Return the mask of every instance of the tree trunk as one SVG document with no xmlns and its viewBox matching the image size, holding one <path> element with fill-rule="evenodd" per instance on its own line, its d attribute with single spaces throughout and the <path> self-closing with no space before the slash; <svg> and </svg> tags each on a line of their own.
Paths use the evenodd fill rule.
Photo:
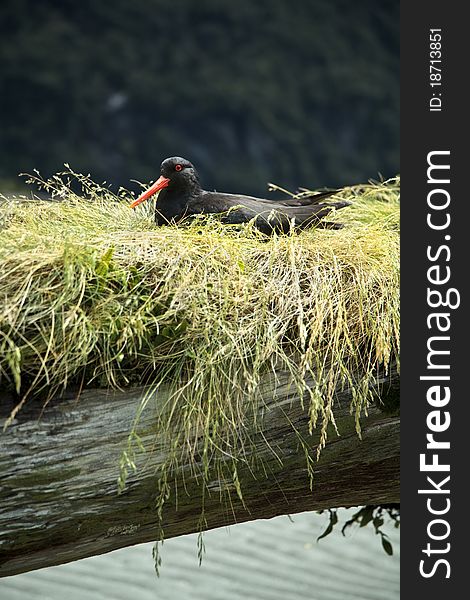
<svg viewBox="0 0 470 600">
<path fill-rule="evenodd" d="M 120 455 L 124 447 L 143 392 L 141 387 L 119 392 L 86 389 L 78 398 L 65 398 L 50 403 L 42 413 L 33 402 L 19 413 L 14 423 L 1 434 L 0 481 L 0 577 L 63 563 L 156 539 L 158 535 L 158 521 L 154 504 L 156 484 L 155 467 L 162 456 L 162 452 L 147 452 L 140 457 L 137 473 L 130 477 L 124 494 L 116 494 Z M 368 417 L 362 419 L 362 441 L 355 431 L 354 417 L 349 414 L 350 395 L 346 392 L 339 392 L 335 401 L 335 417 L 340 436 L 330 431 L 328 442 L 315 466 L 314 484 L 311 492 L 304 453 L 298 449 L 296 434 L 285 418 L 286 411 L 292 423 L 302 432 L 307 433 L 308 416 L 288 386 L 284 384 L 263 415 L 263 435 L 256 439 L 257 452 L 263 455 L 265 469 L 253 475 L 247 467 L 240 467 L 245 507 L 233 492 L 230 503 L 220 501 L 220 482 L 214 482 L 213 491 L 205 500 L 205 516 L 208 528 L 285 514 L 344 506 L 399 502 L 399 419 L 371 405 Z M 177 508 L 172 498 L 165 506 L 163 527 L 166 538 L 197 532 L 201 508 L 200 483 L 185 469 L 185 490 L 179 488 Z M 141 427 L 145 447 L 151 447 L 155 440 L 154 423 L 156 403 L 149 403 L 142 416 Z M 397 394 L 398 377 L 395 371 L 386 383 L 389 394 Z M 6 417 L 11 407 L 5 397 L 1 401 L 2 416 Z M 318 431 L 311 436 L 312 447 L 319 442 Z M 269 450 L 266 442 L 275 447 L 278 458 Z"/>
</svg>

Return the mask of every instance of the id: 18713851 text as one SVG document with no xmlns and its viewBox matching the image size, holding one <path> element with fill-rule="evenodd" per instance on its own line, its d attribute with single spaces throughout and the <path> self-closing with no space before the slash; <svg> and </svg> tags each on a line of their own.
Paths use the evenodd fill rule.
<svg viewBox="0 0 470 600">
<path fill-rule="evenodd" d="M 429 102 L 429 112 L 440 112 L 442 109 L 442 29 L 429 29 L 429 84 L 431 88 L 431 96 Z"/>
</svg>

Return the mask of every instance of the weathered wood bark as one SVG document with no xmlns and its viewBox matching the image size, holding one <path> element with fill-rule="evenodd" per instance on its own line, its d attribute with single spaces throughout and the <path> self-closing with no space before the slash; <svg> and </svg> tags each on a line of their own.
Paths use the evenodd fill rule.
<svg viewBox="0 0 470 600">
<path fill-rule="evenodd" d="M 144 453 L 137 474 L 129 479 L 127 491 L 117 496 L 118 463 L 142 394 L 142 389 L 133 389 L 125 392 L 86 391 L 78 398 L 51 403 L 41 415 L 26 406 L 14 424 L 1 434 L 0 483 L 0 577 L 63 563 L 123 547 L 157 539 L 157 519 L 153 503 L 155 495 L 155 466 L 162 457 L 161 451 Z M 299 450 L 294 431 L 285 419 L 285 411 L 297 429 L 306 432 L 308 417 L 286 384 L 277 394 L 264 417 L 264 440 L 261 435 L 256 446 L 268 467 L 265 473 L 242 472 L 245 508 L 233 493 L 231 508 L 221 501 L 217 491 L 205 500 L 205 514 L 209 528 L 260 518 L 269 518 L 282 514 L 344 506 L 399 502 L 399 417 L 387 415 L 372 406 L 362 425 L 362 440 L 356 435 L 354 420 L 349 414 L 349 398 L 347 393 L 338 394 L 335 416 L 341 436 L 331 434 L 315 470 L 314 489 L 310 491 L 304 455 Z M 197 531 L 201 507 L 199 484 L 186 471 L 185 480 L 187 493 L 179 489 L 177 509 L 171 500 L 165 510 L 164 529 L 167 538 Z M 151 446 L 155 436 L 152 426 L 157 406 L 150 402 L 142 417 L 143 443 Z M 282 464 L 268 450 L 266 440 L 275 447 Z M 395 394 L 398 378 L 395 373 L 389 382 Z M 3 417 L 10 408 L 2 401 Z M 313 434 L 312 445 L 318 443 L 318 435 Z M 215 491 L 220 483 L 214 482 Z"/>
</svg>

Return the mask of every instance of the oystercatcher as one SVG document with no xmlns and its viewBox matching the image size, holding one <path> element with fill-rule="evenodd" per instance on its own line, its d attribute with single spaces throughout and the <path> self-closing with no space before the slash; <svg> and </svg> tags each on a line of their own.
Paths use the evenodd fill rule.
<svg viewBox="0 0 470 600">
<path fill-rule="evenodd" d="M 266 234 L 290 231 L 292 227 L 303 228 L 316 226 L 340 229 L 342 224 L 322 221 L 333 209 L 340 209 L 352 203 L 345 201 L 323 202 L 323 200 L 337 193 L 339 190 L 327 191 L 285 200 L 270 200 L 242 195 L 205 191 L 201 187 L 198 174 L 192 163 L 181 157 L 172 157 L 164 160 L 161 164 L 160 177 L 154 184 L 137 198 L 130 206 L 134 208 L 159 191 L 155 214 L 156 223 L 160 225 L 178 223 L 186 218 L 201 214 L 217 214 L 224 223 L 239 224 L 252 221 L 259 230 Z"/>
</svg>

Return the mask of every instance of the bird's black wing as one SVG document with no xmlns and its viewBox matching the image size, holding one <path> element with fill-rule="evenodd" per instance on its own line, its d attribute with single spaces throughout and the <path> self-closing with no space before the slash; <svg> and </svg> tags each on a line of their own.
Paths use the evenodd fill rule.
<svg viewBox="0 0 470 600">
<path fill-rule="evenodd" d="M 265 233 L 271 233 L 275 230 L 285 232 L 289 231 L 293 225 L 302 228 L 318 223 L 333 210 L 350 205 L 348 201 L 338 201 L 325 203 L 319 201 L 338 193 L 334 190 L 317 194 L 299 199 L 290 199 L 286 201 L 269 200 L 248 196 L 210 192 L 204 192 L 196 199 L 187 206 L 187 214 L 217 214 L 224 213 L 223 220 L 228 223 L 235 224 L 243 223 L 255 219 L 256 226 Z"/>
</svg>

